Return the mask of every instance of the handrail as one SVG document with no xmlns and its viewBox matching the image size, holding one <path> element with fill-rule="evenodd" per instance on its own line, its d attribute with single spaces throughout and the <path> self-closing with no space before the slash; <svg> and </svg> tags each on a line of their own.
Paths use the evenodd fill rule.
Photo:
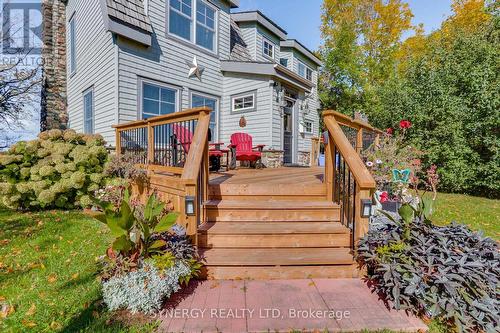
<svg viewBox="0 0 500 333">
<path fill-rule="evenodd" d="M 330 110 L 323 113 L 324 121 L 330 135 L 335 143 L 341 155 L 343 155 L 359 186 L 364 189 L 368 189 L 375 188 L 376 184 L 374 178 L 366 167 L 358 153 L 354 150 L 334 117 L 330 117 L 332 114 Z"/>
<path fill-rule="evenodd" d="M 370 125 L 370 124 L 359 119 L 352 119 L 348 116 L 339 112 L 331 110 L 328 110 L 323 112 L 324 115 L 327 114 L 334 117 L 338 124 L 346 126 L 357 130 L 360 129 L 366 129 L 370 131 L 372 131 L 378 134 L 385 134 L 385 132 L 381 130 Z"/>
<path fill-rule="evenodd" d="M 368 218 L 364 217 L 362 213 L 363 200 L 371 200 L 372 193 L 376 186 L 375 180 L 363 162 L 359 154 L 360 141 L 362 141 L 362 134 L 364 129 L 374 130 L 372 126 L 363 122 L 355 121 L 347 116 L 334 111 L 324 111 L 322 115 L 325 126 L 328 132 L 328 139 L 325 143 L 325 181 L 327 188 L 327 196 L 329 200 L 340 204 L 340 219 L 341 223 L 350 228 L 352 236 L 351 246 L 355 250 L 359 240 L 368 232 L 369 224 Z M 351 145 L 340 125 L 340 124 L 354 128 L 358 130 L 356 148 Z M 377 135 L 382 131 L 377 130 Z"/>
<path fill-rule="evenodd" d="M 199 224 L 203 219 L 202 203 L 207 199 L 208 187 L 208 135 L 211 109 L 207 107 L 200 107 L 170 114 L 154 117 L 144 120 L 139 120 L 113 126 L 116 132 L 116 151 L 118 155 L 126 151 L 138 156 L 138 167 L 147 169 L 149 178 L 155 182 L 148 191 L 157 190 L 165 195 L 167 200 L 173 200 L 174 208 L 180 213 L 179 222 L 186 227 L 187 233 L 197 241 L 197 229 Z M 195 202 L 195 210 L 188 213 L 186 205 L 187 200 Z"/>
</svg>

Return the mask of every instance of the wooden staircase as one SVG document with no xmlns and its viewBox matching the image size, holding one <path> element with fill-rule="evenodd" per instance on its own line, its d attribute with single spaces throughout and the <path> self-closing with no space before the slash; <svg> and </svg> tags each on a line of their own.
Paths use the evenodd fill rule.
<svg viewBox="0 0 500 333">
<path fill-rule="evenodd" d="M 280 279 L 356 277 L 358 273 L 357 267 L 354 263 L 351 248 L 351 231 L 339 222 L 340 209 L 338 205 L 326 200 L 326 190 L 323 184 L 308 185 L 298 184 L 209 184 L 209 200 L 204 203 L 205 222 L 198 229 L 198 242 L 201 254 L 205 260 L 205 277 L 211 279 Z"/>
</svg>

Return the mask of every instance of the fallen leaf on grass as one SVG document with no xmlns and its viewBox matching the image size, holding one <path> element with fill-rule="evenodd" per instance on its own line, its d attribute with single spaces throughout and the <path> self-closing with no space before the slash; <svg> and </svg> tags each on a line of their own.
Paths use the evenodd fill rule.
<svg viewBox="0 0 500 333">
<path fill-rule="evenodd" d="M 50 328 L 53 330 L 58 331 L 62 329 L 62 325 L 59 323 L 55 321 L 52 321 L 50 325 Z"/>
<path fill-rule="evenodd" d="M 36 306 L 33 302 L 30 307 L 26 313 L 25 315 L 27 316 L 31 316 L 35 314 L 36 310 Z"/>
<path fill-rule="evenodd" d="M 49 283 L 54 283 L 57 279 L 57 275 L 55 274 L 50 274 L 47 280 L 48 280 Z"/>
<path fill-rule="evenodd" d="M 35 322 L 26 320 L 22 320 L 21 323 L 26 327 L 35 327 L 37 324 Z"/>
<path fill-rule="evenodd" d="M 8 239 L 3 239 L 5 240 L 1 240 L 0 243 L 2 245 L 6 245 L 10 243 L 10 240 Z"/>
<path fill-rule="evenodd" d="M 76 280 L 78 278 L 79 274 L 80 273 L 76 273 L 72 275 L 71 280 Z"/>
</svg>

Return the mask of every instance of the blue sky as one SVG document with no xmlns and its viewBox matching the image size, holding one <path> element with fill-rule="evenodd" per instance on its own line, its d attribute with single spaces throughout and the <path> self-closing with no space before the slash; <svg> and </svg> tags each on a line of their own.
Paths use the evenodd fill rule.
<svg viewBox="0 0 500 333">
<path fill-rule="evenodd" d="M 242 0 L 238 11 L 259 9 L 267 16 L 273 20 L 287 31 L 290 38 L 295 38 L 309 48 L 313 50 L 317 49 L 321 42 L 320 33 L 320 20 L 322 0 Z M 423 23 L 427 33 L 438 28 L 443 20 L 451 13 L 451 0 L 409 0 L 408 2 L 414 15 L 413 24 Z"/>
</svg>

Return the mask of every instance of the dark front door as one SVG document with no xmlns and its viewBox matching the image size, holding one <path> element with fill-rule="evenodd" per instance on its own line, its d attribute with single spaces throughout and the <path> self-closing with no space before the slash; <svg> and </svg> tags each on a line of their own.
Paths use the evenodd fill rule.
<svg viewBox="0 0 500 333">
<path fill-rule="evenodd" d="M 289 164 L 293 163 L 293 110 L 294 102 L 290 100 L 286 100 L 286 106 L 284 109 L 284 163 Z"/>
</svg>

